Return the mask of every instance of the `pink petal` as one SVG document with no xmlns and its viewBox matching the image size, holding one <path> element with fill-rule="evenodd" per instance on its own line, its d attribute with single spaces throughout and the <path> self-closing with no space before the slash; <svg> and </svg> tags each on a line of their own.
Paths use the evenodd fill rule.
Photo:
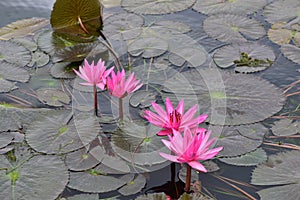
<svg viewBox="0 0 300 200">
<path fill-rule="evenodd" d="M 196 105 L 192 106 L 182 117 L 182 123 L 184 123 L 188 121 L 193 118 L 196 112 L 197 112 L 198 106 Z"/>
<path fill-rule="evenodd" d="M 156 134 L 159 136 L 166 136 L 171 134 L 172 132 L 172 130 L 170 129 L 165 129 L 160 131 Z"/>
<path fill-rule="evenodd" d="M 199 162 L 195 161 L 191 161 L 187 163 L 193 168 L 199 171 L 203 172 L 207 172 L 207 169 Z"/>
<path fill-rule="evenodd" d="M 184 100 L 182 100 L 184 99 L 180 100 L 179 104 L 177 106 L 176 111 L 180 113 L 182 116 L 184 112 Z"/>
<path fill-rule="evenodd" d="M 207 114 L 203 114 L 203 115 L 198 116 L 198 122 L 199 124 L 203 122 L 207 119 L 208 115 Z"/>
<path fill-rule="evenodd" d="M 182 163 L 176 159 L 179 157 L 172 155 L 168 154 L 160 152 L 159 151 L 160 156 L 162 156 L 164 158 L 173 162 L 175 162 Z"/>
<path fill-rule="evenodd" d="M 168 115 L 174 111 L 174 107 L 173 107 L 172 103 L 169 98 L 166 98 L 166 109 L 167 115 Z"/>
<path fill-rule="evenodd" d="M 165 121 L 169 121 L 168 115 L 167 115 L 166 111 L 163 110 L 159 105 L 154 102 L 152 102 L 152 106 L 160 117 L 162 117 Z"/>
</svg>

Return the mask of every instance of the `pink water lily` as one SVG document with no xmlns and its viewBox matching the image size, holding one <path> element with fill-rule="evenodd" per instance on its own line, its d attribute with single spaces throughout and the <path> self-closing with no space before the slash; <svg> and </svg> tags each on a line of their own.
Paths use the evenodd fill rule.
<svg viewBox="0 0 300 200">
<path fill-rule="evenodd" d="M 108 90 L 109 90 L 111 95 L 120 98 L 122 98 L 135 91 L 142 87 L 143 84 L 141 83 L 140 85 L 140 80 L 137 80 L 133 73 L 130 74 L 126 81 L 126 74 L 124 68 L 121 72 L 119 71 L 118 70 L 117 74 L 113 71 L 111 74 L 111 76 L 107 78 L 107 84 Z"/>
<path fill-rule="evenodd" d="M 179 103 L 176 109 L 174 109 L 174 108 L 171 101 L 167 97 L 166 100 L 166 111 L 162 109 L 159 105 L 154 102 L 152 103 L 152 107 L 153 107 L 157 114 L 154 113 L 148 110 L 145 111 L 145 113 L 144 117 L 151 123 L 156 126 L 163 128 L 163 130 L 159 131 L 156 135 L 163 136 L 168 135 L 173 133 L 173 130 L 182 132 L 187 127 L 191 129 L 197 129 L 199 123 L 200 124 L 205 121 L 208 116 L 208 115 L 204 114 L 199 116 L 195 118 L 193 118 L 197 111 L 197 105 L 195 105 L 189 109 L 185 114 L 184 111 L 184 102 L 182 99 Z M 198 128 L 198 129 L 202 130 L 204 128 Z"/>
<path fill-rule="evenodd" d="M 173 136 L 169 136 L 169 140 L 161 139 L 165 146 L 171 150 L 175 155 L 171 155 L 164 153 L 158 153 L 163 157 L 171 161 L 181 163 L 186 163 L 193 168 L 199 171 L 207 172 L 206 168 L 198 161 L 202 161 L 210 159 L 216 156 L 224 147 L 221 147 L 210 149 L 210 146 L 216 141 L 216 137 L 210 140 L 209 139 L 211 135 L 211 131 L 200 131 L 194 132 L 187 128 L 185 128 L 183 136 L 179 131 L 174 131 Z"/>
<path fill-rule="evenodd" d="M 78 76 L 86 81 L 86 82 L 79 84 L 90 86 L 96 86 L 100 88 L 102 90 L 104 90 L 106 85 L 107 79 L 107 78 L 113 70 L 114 67 L 109 68 L 111 69 L 106 70 L 105 62 L 100 59 L 99 60 L 95 66 L 94 61 L 93 61 L 90 65 L 86 59 L 84 61 L 84 65 L 79 67 L 79 71 L 78 71 L 74 69 L 74 71 Z"/>
</svg>

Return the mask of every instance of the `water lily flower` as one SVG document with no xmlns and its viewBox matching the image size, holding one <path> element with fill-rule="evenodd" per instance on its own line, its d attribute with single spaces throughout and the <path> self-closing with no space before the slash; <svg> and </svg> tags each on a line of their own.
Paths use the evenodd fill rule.
<svg viewBox="0 0 300 200">
<path fill-rule="evenodd" d="M 147 110 L 143 113 L 145 113 L 144 117 L 151 123 L 156 126 L 163 128 L 163 130 L 159 131 L 156 135 L 163 136 L 168 135 L 173 133 L 173 130 L 180 131 L 178 132 L 183 132 L 186 127 L 192 129 L 195 128 L 196 130 L 199 124 L 205 121 L 208 116 L 208 115 L 204 114 L 199 116 L 195 118 L 193 118 L 197 111 L 197 105 L 195 105 L 189 109 L 185 114 L 184 111 L 184 102 L 182 99 L 179 103 L 176 109 L 175 110 L 169 98 L 166 98 L 166 111 L 162 109 L 159 105 L 154 102 L 152 103 L 152 107 L 153 107 L 157 114 L 154 113 L 148 110 Z M 198 128 L 202 130 L 206 130 L 202 128 Z"/>
<path fill-rule="evenodd" d="M 210 149 L 211 145 L 217 140 L 214 138 L 209 140 L 211 135 L 211 131 L 199 131 L 194 132 L 187 128 L 185 128 L 183 136 L 179 131 L 174 131 L 173 136 L 169 136 L 169 140 L 161 139 L 165 146 L 171 150 L 175 155 L 171 155 L 164 153 L 160 152 L 159 154 L 163 157 L 173 162 L 183 163 L 187 163 L 191 167 L 199 171 L 203 172 L 207 172 L 206 168 L 198 161 L 202 161 L 210 159 L 216 156 L 224 147 L 221 147 Z"/>
<path fill-rule="evenodd" d="M 90 65 L 86 59 L 84 61 L 84 65 L 79 67 L 79 71 L 78 71 L 74 69 L 74 71 L 78 76 L 86 81 L 86 82 L 79 84 L 90 86 L 96 86 L 100 88 L 102 90 L 104 90 L 106 85 L 107 79 L 107 78 L 110 74 L 113 71 L 114 67 L 109 68 L 111 69 L 106 70 L 105 62 L 100 59 L 99 60 L 95 66 L 94 61 L 93 61 Z"/>
<path fill-rule="evenodd" d="M 111 95 L 120 98 L 122 98 L 135 91 L 142 87 L 143 83 L 139 84 L 140 82 L 140 80 L 136 80 L 136 78 L 134 75 L 134 73 L 131 73 L 126 80 L 126 74 L 124 68 L 121 72 L 119 71 L 118 70 L 117 74 L 113 71 L 111 74 L 111 76 L 107 78 L 107 87 L 110 92 Z"/>
</svg>

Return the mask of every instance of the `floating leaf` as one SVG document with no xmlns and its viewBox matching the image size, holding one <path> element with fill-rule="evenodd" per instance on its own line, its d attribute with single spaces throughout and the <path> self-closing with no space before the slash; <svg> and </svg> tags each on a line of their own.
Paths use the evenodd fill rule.
<svg viewBox="0 0 300 200">
<path fill-rule="evenodd" d="M 212 198 L 208 196 L 207 196 L 201 192 L 202 193 L 196 192 L 190 194 L 184 193 L 183 193 L 179 199 L 180 200 L 213 200 L 216 198 Z"/>
<path fill-rule="evenodd" d="M 8 92 L 14 90 L 18 88 L 15 84 L 17 83 L 9 81 L 2 79 L 0 79 L 0 93 L 3 93 Z"/>
<path fill-rule="evenodd" d="M 55 106 L 57 107 L 62 106 L 65 104 L 69 104 L 70 102 L 70 97 L 64 92 L 60 90 L 58 90 L 54 88 L 41 88 L 36 91 L 37 96 L 40 101 L 46 104 L 51 106 Z"/>
<path fill-rule="evenodd" d="M 285 98 L 279 89 L 265 80 L 255 76 L 242 74 L 236 74 L 228 73 L 215 69 L 209 69 L 201 70 L 191 70 L 177 74 L 165 82 L 162 95 L 164 100 L 168 96 L 173 102 L 177 102 L 181 99 L 185 99 L 185 105 L 187 108 L 197 104 L 199 105 L 200 113 L 206 113 L 210 117 L 209 122 L 213 124 L 226 125 L 235 125 L 252 123 L 260 121 L 271 116 L 281 110 L 285 100 Z"/>
<path fill-rule="evenodd" d="M 290 44 L 284 44 L 286 45 L 282 45 L 280 49 L 284 56 L 291 60 L 292 61 L 298 64 L 300 64 L 300 56 L 299 58 L 300 51 L 300 47 L 295 46 Z"/>
<path fill-rule="evenodd" d="M 79 195 L 75 195 L 67 198 L 67 200 L 99 200 L 99 195 L 97 194 L 77 194 Z"/>
<path fill-rule="evenodd" d="M 121 1 L 121 4 L 123 8 L 131 12 L 133 12 L 139 14 L 163 14 L 176 12 L 184 10 L 192 6 L 195 2 L 195 0 L 181 0 L 165 1 L 145 0 L 141 0 L 137 2 L 133 0 L 127 0 L 125 1 Z"/>
<path fill-rule="evenodd" d="M 166 197 L 165 193 L 148 193 L 147 195 L 143 195 L 139 196 L 136 198 L 134 199 L 137 200 L 162 200 L 166 199 Z"/>
<path fill-rule="evenodd" d="M 245 42 L 248 40 L 245 38 L 250 38 L 254 40 L 258 39 L 264 36 L 266 32 L 262 24 L 257 21 L 253 19 L 248 18 L 244 16 L 229 14 L 219 14 L 210 16 L 204 20 L 203 25 L 205 32 L 210 36 L 223 42 Z"/>
<path fill-rule="evenodd" d="M 267 1 L 265 0 L 230 0 L 226 1 L 222 0 L 198 0 L 193 7 L 193 9 L 199 12 L 209 15 L 221 13 L 243 14 L 250 14 L 258 10 L 263 8 L 267 3 Z"/>
<path fill-rule="evenodd" d="M 168 48 L 168 43 L 165 41 L 161 39 L 152 37 L 149 37 L 145 38 L 139 38 L 135 40 L 129 44 L 128 49 L 129 53 L 133 56 L 137 56 L 142 55 L 143 58 L 150 58 L 159 56 L 166 52 Z"/>
<path fill-rule="evenodd" d="M 96 138 L 100 130 L 99 124 L 95 118 L 89 115 L 83 113 L 76 115 L 72 121 L 72 113 L 62 110 L 60 111 L 54 111 L 50 114 L 49 112 L 46 116 L 40 116 L 37 120 L 32 122 L 28 128 L 25 135 L 27 143 L 34 149 L 39 152 L 50 154 L 55 154 L 71 152 L 84 146 Z"/>
<path fill-rule="evenodd" d="M 81 39 L 97 37 L 100 35 L 98 31 L 102 29 L 101 2 L 97 0 L 56 0 L 51 15 L 50 21 L 51 25 L 55 32 L 65 34 L 69 37 L 76 38 L 81 38 Z"/>
<path fill-rule="evenodd" d="M 49 63 L 50 59 L 49 55 L 46 54 L 40 51 L 37 51 L 33 53 L 31 62 L 27 65 L 30 67 L 32 67 L 36 65 L 36 67 L 42 67 Z"/>
<path fill-rule="evenodd" d="M 290 119 L 282 119 L 280 120 L 275 122 L 273 127 L 271 129 L 273 134 L 279 136 L 288 136 L 293 135 L 299 133 L 300 133 L 300 125 L 299 121 L 294 121 Z"/>
<path fill-rule="evenodd" d="M 53 55 L 55 51 L 55 49 L 59 49 L 64 48 L 67 46 L 71 46 L 74 45 L 74 42 L 72 42 L 68 41 L 61 37 L 60 37 L 51 30 L 45 30 L 38 35 L 37 42 L 39 48 L 43 51 L 51 55 Z"/>
<path fill-rule="evenodd" d="M 220 156 L 230 157 L 242 155 L 255 150 L 262 144 L 264 136 L 267 132 L 269 130 L 260 124 L 250 124 L 252 125 L 230 126 L 231 127 L 223 126 L 225 127 L 217 126 L 210 126 L 208 130 L 212 130 L 212 136 L 218 138 L 216 145 L 218 147 L 224 147 L 222 151 L 217 155 Z"/>
<path fill-rule="evenodd" d="M 13 42 L 9 41 L 1 41 L 0 39 L 0 61 L 5 61 L 9 63 L 15 64 L 20 67 L 26 66 L 31 60 L 31 53 L 29 50 L 22 46 Z"/>
<path fill-rule="evenodd" d="M 253 172 L 252 175 L 251 183 L 255 185 L 271 185 L 277 187 L 273 187 L 266 189 L 260 190 L 258 193 L 261 197 L 262 200 L 269 199 L 281 199 L 290 200 L 299 199 L 300 197 L 299 191 L 300 187 L 299 180 L 300 182 L 300 176 L 299 172 L 300 162 L 299 158 L 300 154 L 300 151 L 290 151 L 288 152 L 283 152 L 276 155 L 272 155 L 268 157 L 268 162 L 262 164 L 256 167 Z"/>
<path fill-rule="evenodd" d="M 51 75 L 55 78 L 75 78 L 76 76 L 76 75 L 73 70 L 73 68 L 76 68 L 81 65 L 81 62 L 61 62 L 53 64 L 50 70 Z"/>
<path fill-rule="evenodd" d="M 1 132 L 0 135 L 0 148 L 4 148 L 5 147 L 9 144 L 11 143 L 14 138 L 14 135 L 9 132 Z"/>
<path fill-rule="evenodd" d="M 279 22 L 272 25 L 271 29 L 268 30 L 268 36 L 271 41 L 279 45 L 288 44 L 292 41 L 298 46 L 300 46 L 300 32 L 299 30 L 295 30 L 291 27 L 288 26 L 290 25 L 284 22 Z"/>
<path fill-rule="evenodd" d="M 240 156 L 236 157 L 220 158 L 219 160 L 225 163 L 237 166 L 254 166 L 266 161 L 267 159 L 267 155 L 265 151 L 261 148 L 259 148 L 254 151 Z"/>
<path fill-rule="evenodd" d="M 106 8 L 119 7 L 120 7 L 121 3 L 121 0 L 101 0 L 102 5 Z"/>
<path fill-rule="evenodd" d="M 143 108 L 151 106 L 151 103 L 155 101 L 156 101 L 156 94 L 148 91 L 143 91 L 142 90 L 135 92 L 130 98 L 130 105 L 134 107 L 138 107 Z"/>
<path fill-rule="evenodd" d="M 132 180 L 131 180 L 125 185 L 119 189 L 118 188 L 118 192 L 122 194 L 123 196 L 127 196 L 130 195 L 135 194 L 141 191 L 144 187 L 146 183 L 146 179 L 144 175 L 140 174 L 139 174 Z"/>
<path fill-rule="evenodd" d="M 101 162 L 101 153 L 102 155 L 104 151 L 97 151 L 97 153 L 100 153 L 96 159 L 94 156 L 95 152 L 91 153 L 87 151 L 89 150 L 85 147 L 76 151 L 69 153 L 66 155 L 65 162 L 69 169 L 73 171 L 81 171 L 93 168 L 94 167 Z M 100 160 L 99 158 L 100 156 Z"/>
<path fill-rule="evenodd" d="M 113 191 L 119 188 L 127 183 L 127 179 L 122 179 L 122 176 L 117 177 L 113 176 L 104 175 L 99 172 L 95 170 L 88 170 L 90 171 L 82 172 L 70 172 L 70 180 L 68 186 L 70 188 L 85 192 L 98 193 Z"/>
<path fill-rule="evenodd" d="M 13 38 L 11 41 L 21 45 L 23 46 L 32 52 L 33 52 L 37 50 L 37 44 L 31 40 L 30 40 L 26 38 Z"/>
<path fill-rule="evenodd" d="M 171 63 L 177 66 L 183 66 L 186 61 L 189 67 L 195 67 L 200 66 L 206 62 L 207 54 L 207 53 L 204 49 L 200 48 L 184 47 L 186 48 L 178 48 L 172 51 L 172 54 L 169 55 L 169 59 Z"/>
<path fill-rule="evenodd" d="M 180 33 L 186 33 L 190 31 L 191 31 L 191 29 L 189 25 L 183 23 L 178 21 L 165 20 L 161 20 L 156 22 L 150 27 L 157 29 L 167 29 L 173 33 L 177 34 Z"/>
<path fill-rule="evenodd" d="M 288 22 L 288 21 L 296 18 L 299 17 L 300 7 L 300 2 L 297 0 L 277 0 L 279 1 L 275 1 L 265 7 L 263 11 L 263 15 L 265 16 L 266 20 L 272 24 L 278 22 Z"/>
<path fill-rule="evenodd" d="M 110 36 L 110 38 L 115 38 L 116 36 L 120 37 L 124 40 L 134 39 L 140 35 L 142 30 L 142 29 L 139 28 L 142 27 L 144 23 L 144 18 L 139 15 L 131 13 L 119 13 L 119 12 L 105 19 L 104 24 L 105 22 L 104 30 L 104 34 Z"/>
<path fill-rule="evenodd" d="M 68 172 L 66 167 L 64 163 L 60 158 L 56 156 L 44 155 L 43 156 L 39 155 L 40 156 L 32 156 L 24 160 L 19 160 L 20 165 L 14 164 L 17 169 L 11 170 L 13 165 L 8 165 L 4 166 L 9 170 L 3 170 L 4 165 L 0 171 L 0 179 L 1 183 L 0 188 L 1 192 L 0 194 L 0 198 L 4 200 L 16 199 L 47 200 L 52 200 L 56 198 L 65 188 L 65 187 L 68 182 Z M 2 159 L 6 156 L 1 155 Z"/>
<path fill-rule="evenodd" d="M 235 71 L 246 73 L 260 71 L 265 69 L 269 67 L 274 61 L 276 57 L 271 48 L 266 46 L 255 43 L 239 43 L 237 44 L 233 44 L 222 47 L 216 50 L 215 54 L 213 56 L 214 61 L 216 65 L 222 68 L 226 68 L 230 67 L 234 65 L 235 67 Z M 242 57 L 245 53 L 247 56 L 247 60 Z M 235 60 L 239 66 L 235 65 Z"/>
<path fill-rule="evenodd" d="M 4 40 L 8 40 L 12 38 L 21 37 L 31 34 L 45 26 L 49 24 L 49 23 L 48 19 L 40 18 L 32 18 L 28 19 L 23 19 L 12 23 L 5 26 L 0 29 L 0 39 Z"/>
</svg>

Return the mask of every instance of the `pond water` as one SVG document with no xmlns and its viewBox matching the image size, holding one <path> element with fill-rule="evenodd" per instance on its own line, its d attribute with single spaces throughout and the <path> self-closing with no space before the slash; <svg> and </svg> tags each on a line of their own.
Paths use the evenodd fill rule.
<svg viewBox="0 0 300 200">
<path fill-rule="evenodd" d="M 25 52 L 19 46 L 5 43 L 0 29 L 0 70 L 0 81 L 3 81 L 0 87 L 0 199 L 39 199 L 41 193 L 45 199 L 165 199 L 163 192 L 175 198 L 184 191 L 184 168 L 179 164 L 173 165 L 159 157 L 157 152 L 165 151 L 156 133 L 159 129 L 142 123 L 141 113 L 146 109 L 151 109 L 151 103 L 154 99 L 163 107 L 166 96 L 177 104 L 183 97 L 186 109 L 198 103 L 200 113 L 207 113 L 211 117 L 202 125 L 213 131 L 213 136 L 219 138 L 215 146 L 225 146 L 218 158 L 206 163 L 210 173 L 193 174 L 194 190 L 197 195 L 201 190 L 205 195 L 185 199 L 219 199 L 223 200 L 248 199 L 300 199 L 299 168 L 300 92 L 300 0 L 276 1 L 247 1 L 237 6 L 243 0 L 206 2 L 192 0 L 184 1 L 178 0 L 171 2 L 144 0 L 142 4 L 129 2 L 104 1 L 104 32 L 127 70 L 132 70 L 144 84 L 141 90 L 123 99 L 125 115 L 132 120 L 118 126 L 118 115 L 117 100 L 109 96 L 107 92 L 98 92 L 100 117 L 96 120 L 89 115 L 93 106 L 92 90 L 79 84 L 80 80 L 67 67 L 78 66 L 86 55 L 80 49 L 90 49 L 89 59 L 104 58 L 110 66 L 115 64 L 103 45 L 88 45 L 67 49 L 55 54 L 51 36 L 51 27 L 47 21 L 25 39 L 37 44 L 36 49 Z M 0 2 L 0 28 L 15 21 L 33 17 L 50 18 L 51 10 L 55 0 L 11 0 Z M 76 55 L 76 63 L 69 64 Z M 34 58 L 35 62 L 30 67 L 30 61 Z"/>
</svg>

